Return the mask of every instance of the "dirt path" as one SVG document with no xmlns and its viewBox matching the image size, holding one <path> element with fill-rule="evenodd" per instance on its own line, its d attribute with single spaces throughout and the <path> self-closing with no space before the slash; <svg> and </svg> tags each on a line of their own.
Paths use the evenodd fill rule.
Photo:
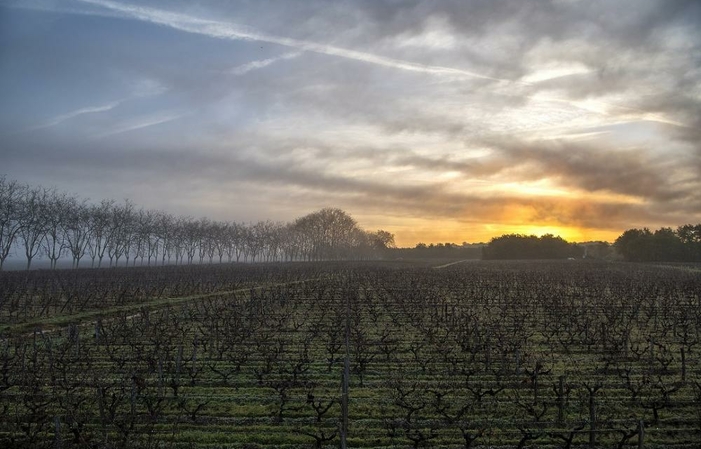
<svg viewBox="0 0 701 449">
<path fill-rule="evenodd" d="M 239 289 L 213 292 L 183 297 L 173 297 L 154 299 L 132 304 L 74 314 L 48 317 L 15 324 L 0 326 L 0 332 L 5 335 L 14 335 L 21 333 L 30 336 L 34 334 L 37 329 L 42 333 L 55 332 L 65 328 L 71 324 L 75 324 L 82 327 L 95 325 L 98 319 L 115 319 L 124 312 L 133 312 L 125 317 L 128 321 L 141 316 L 141 310 L 146 309 L 150 312 L 171 306 L 181 305 L 192 301 L 214 297 L 248 292 L 265 288 L 280 286 L 291 285 L 325 279 L 321 277 L 292 281 L 245 287 Z"/>
<path fill-rule="evenodd" d="M 463 260 L 452 262 L 445 264 L 432 267 L 435 269 L 441 269 L 454 265 L 458 264 L 475 260 L 476 259 L 466 259 L 464 260 Z"/>
</svg>

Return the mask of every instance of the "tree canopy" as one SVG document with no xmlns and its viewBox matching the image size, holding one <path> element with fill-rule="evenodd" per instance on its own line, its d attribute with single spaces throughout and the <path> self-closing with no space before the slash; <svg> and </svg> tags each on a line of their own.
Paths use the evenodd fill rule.
<svg viewBox="0 0 701 449">
<path fill-rule="evenodd" d="M 570 243 L 558 236 L 547 234 L 540 237 L 533 235 L 509 234 L 493 238 L 483 249 L 483 259 L 563 259 L 573 257 L 582 257 L 584 253 L 584 249 L 576 244 Z"/>
<path fill-rule="evenodd" d="M 619 254 L 627 261 L 641 262 L 660 261 L 693 262 L 701 262 L 701 224 L 694 225 L 688 224 L 678 227 L 676 231 L 669 227 L 657 229 L 654 233 L 647 228 L 626 230 L 615 242 L 614 246 Z"/>
</svg>

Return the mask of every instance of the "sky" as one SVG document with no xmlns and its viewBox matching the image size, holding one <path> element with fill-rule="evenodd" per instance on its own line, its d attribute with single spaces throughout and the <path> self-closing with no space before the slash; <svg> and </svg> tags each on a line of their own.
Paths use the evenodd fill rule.
<svg viewBox="0 0 701 449">
<path fill-rule="evenodd" d="M 194 217 L 251 222 L 260 220 L 287 221 L 325 207 L 338 207 L 352 215 L 365 230 L 385 229 L 395 234 L 398 246 L 443 242 L 480 242 L 505 233 L 556 234 L 573 241 L 612 240 L 632 227 L 658 228 L 701 222 L 701 0 L 373 0 L 339 1 L 317 0 L 244 1 L 0 0 L 0 175 L 25 183 L 55 188 L 92 201 L 131 199 L 136 205 Z"/>
</svg>

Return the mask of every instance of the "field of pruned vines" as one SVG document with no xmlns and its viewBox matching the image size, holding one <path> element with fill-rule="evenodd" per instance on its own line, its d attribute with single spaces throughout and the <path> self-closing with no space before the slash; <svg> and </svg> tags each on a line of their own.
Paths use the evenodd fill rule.
<svg viewBox="0 0 701 449">
<path fill-rule="evenodd" d="M 0 447 L 38 448 L 256 448 L 260 447 L 473 448 L 574 448 L 595 447 L 696 448 L 701 440 L 701 272 L 694 266 L 661 266 L 575 261 L 517 262 L 466 262 L 437 268 L 405 262 L 258 264 L 0 273 Z"/>
</svg>

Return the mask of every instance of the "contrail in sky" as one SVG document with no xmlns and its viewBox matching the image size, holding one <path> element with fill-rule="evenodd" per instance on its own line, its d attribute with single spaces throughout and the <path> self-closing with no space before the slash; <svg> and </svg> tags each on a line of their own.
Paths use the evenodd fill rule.
<svg viewBox="0 0 701 449">
<path fill-rule="evenodd" d="M 111 14 L 120 14 L 124 17 L 151 23 L 190 33 L 222 39 L 271 43 L 288 47 L 297 50 L 279 57 L 250 62 L 234 68 L 231 73 L 238 75 L 269 65 L 281 59 L 287 59 L 297 56 L 297 53 L 308 51 L 406 71 L 466 79 L 480 79 L 494 81 L 504 85 L 527 88 L 535 85 L 523 80 L 514 80 L 494 77 L 462 69 L 443 66 L 423 64 L 315 42 L 273 35 L 259 32 L 253 29 L 226 22 L 204 19 L 160 9 L 123 3 L 110 0 L 75 0 L 79 2 L 103 8 Z M 653 121 L 681 127 L 689 126 L 659 114 L 652 114 L 632 108 L 596 100 L 600 107 L 590 112 L 606 116 L 616 116 L 623 115 L 627 118 L 639 121 Z M 556 101 L 582 108 L 580 102 L 564 98 L 547 98 L 548 101 Z M 39 127 L 51 126 L 72 117 L 69 113 Z M 543 100 L 522 91 L 519 95 L 534 100 Z M 87 109 L 74 112 L 76 113 L 101 112 Z M 620 114 L 625 109 L 626 113 Z"/>
<path fill-rule="evenodd" d="M 315 52 L 402 70 L 431 74 L 473 78 L 512 83 L 516 81 L 493 77 L 465 70 L 448 67 L 422 64 L 381 56 L 370 53 L 302 40 L 271 35 L 260 33 L 250 29 L 238 27 L 233 24 L 218 21 L 208 20 L 148 7 L 128 5 L 108 0 L 78 0 L 84 3 L 100 6 L 110 10 L 120 12 L 136 19 L 174 28 L 182 31 L 224 39 L 253 41 L 277 44 L 305 51 Z"/>
<path fill-rule="evenodd" d="M 76 117 L 87 114 L 105 112 L 111 110 L 120 104 L 125 100 L 119 100 L 104 105 L 91 107 L 80 108 L 80 109 L 59 115 L 43 123 L 24 130 L 26 131 L 32 131 L 52 127 Z"/>
<path fill-rule="evenodd" d="M 106 132 L 93 136 L 96 138 L 100 138 L 145 128 L 169 122 L 180 118 L 186 115 L 181 113 L 182 114 L 170 114 L 147 117 L 138 121 L 124 124 Z"/>
<path fill-rule="evenodd" d="M 252 61 L 248 63 L 240 65 L 230 70 L 230 73 L 237 75 L 242 75 L 249 72 L 253 70 L 260 69 L 268 66 L 278 61 L 292 59 L 300 56 L 303 52 L 290 52 L 276 57 L 265 59 Z"/>
</svg>

